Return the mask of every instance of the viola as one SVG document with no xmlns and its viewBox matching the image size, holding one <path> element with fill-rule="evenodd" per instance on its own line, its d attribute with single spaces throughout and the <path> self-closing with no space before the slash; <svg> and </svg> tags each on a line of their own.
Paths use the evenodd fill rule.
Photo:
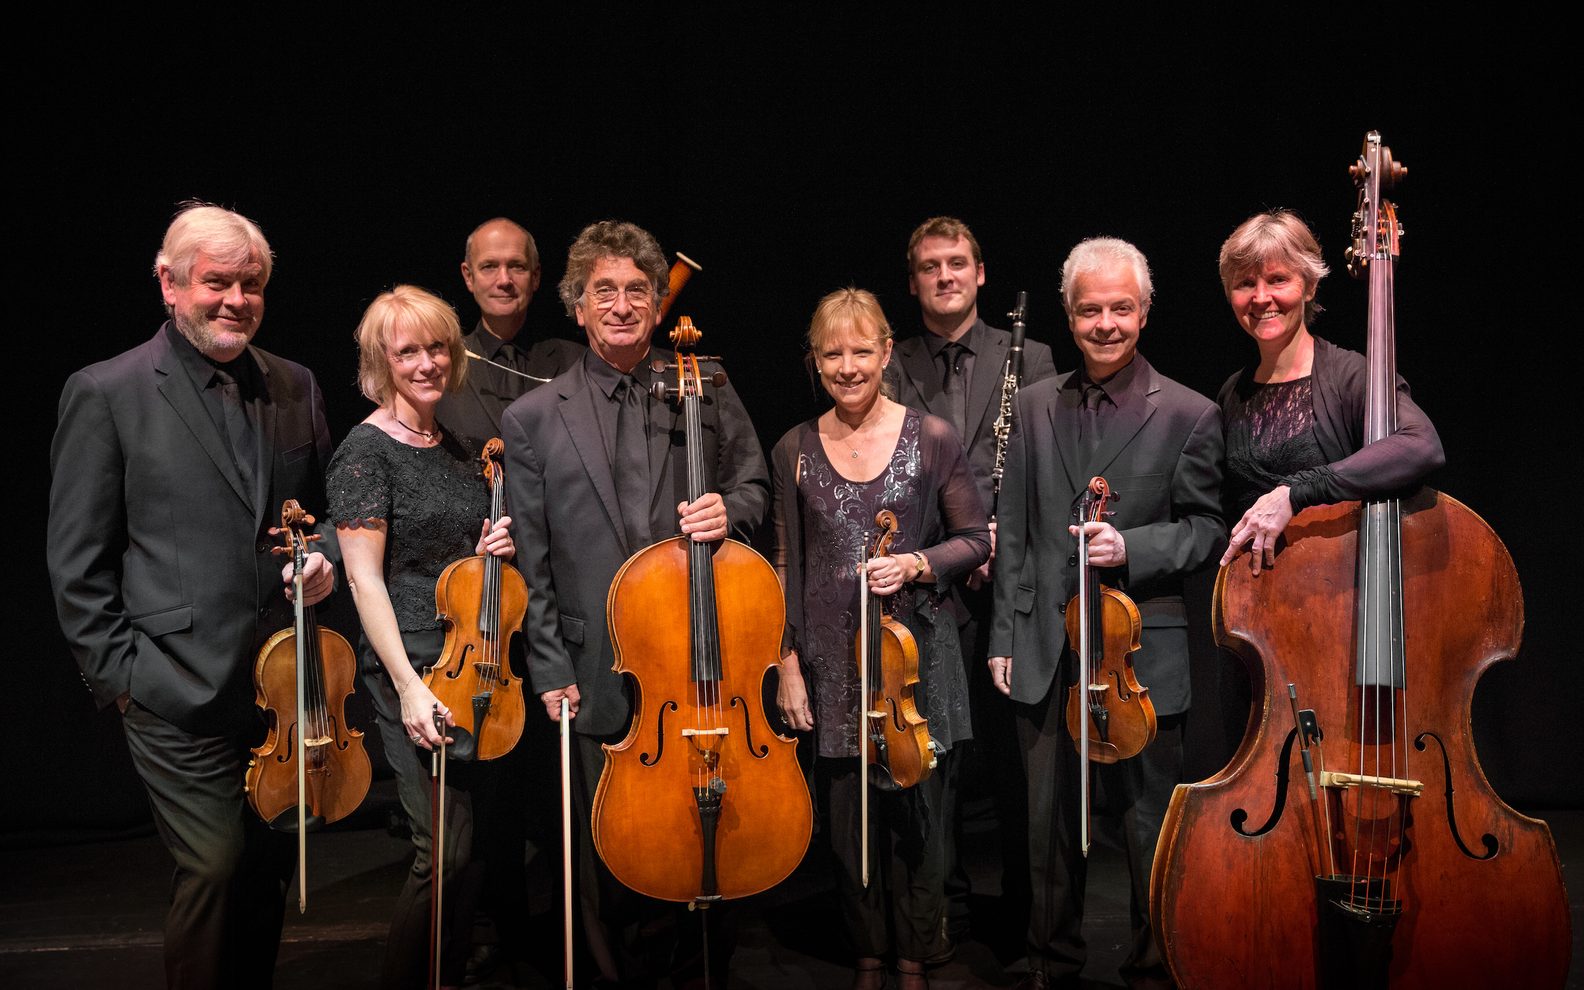
<svg viewBox="0 0 1584 990">
<path fill-rule="evenodd" d="M 1084 523 L 1101 521 L 1107 513 L 1107 504 L 1116 498 L 1103 477 L 1096 476 L 1080 494 L 1074 513 L 1079 529 L 1078 544 L 1079 590 L 1065 609 L 1066 633 L 1078 663 L 1078 679 L 1068 690 L 1065 724 L 1080 748 L 1080 787 L 1081 795 L 1080 844 L 1086 855 L 1089 847 L 1089 762 L 1112 764 L 1137 755 L 1156 737 L 1156 714 L 1147 689 L 1138 682 L 1131 656 L 1141 648 L 1142 619 L 1134 602 L 1120 590 L 1100 584 L 1099 569 L 1090 564 Z"/>
<path fill-rule="evenodd" d="M 616 573 L 607 599 L 607 620 L 616 658 L 614 669 L 634 680 L 634 718 L 628 734 L 618 745 L 606 747 L 606 762 L 593 803 L 591 824 L 596 850 L 619 882 L 649 897 L 701 906 L 762 891 L 782 881 L 800 862 L 812 834 L 812 805 L 792 740 L 775 732 L 762 707 L 764 680 L 779 665 L 785 603 L 772 566 L 747 545 L 728 539 L 705 544 L 680 534 L 635 553 Z M 724 372 L 703 376 L 694 352 L 699 333 L 685 315 L 670 336 L 678 351 L 674 366 L 657 361 L 655 371 L 675 370 L 675 388 L 656 382 L 655 398 L 680 403 L 685 424 L 688 498 L 694 502 L 707 492 L 700 413 L 704 384 L 725 385 Z"/>
<path fill-rule="evenodd" d="M 424 683 L 455 720 L 446 733 L 454 740 L 447 749 L 453 758 L 463 760 L 491 760 L 507 754 L 517 743 L 523 731 L 525 715 L 522 681 L 510 669 L 509 641 L 520 630 L 527 608 L 527 589 L 521 574 L 492 554 L 478 554 L 451 563 L 439 576 L 436 587 L 436 612 L 445 624 L 445 640 L 437 663 L 423 671 Z M 505 515 L 503 475 L 500 462 L 505 446 L 499 438 L 490 439 L 481 454 L 484 480 L 491 490 L 491 525 Z"/>
<path fill-rule="evenodd" d="M 1512 559 L 1495 533 L 1472 511 L 1444 494 L 1423 488 L 1410 496 L 1304 509 L 1289 523 L 1277 567 L 1257 575 L 1240 560 L 1220 569 L 1214 597 L 1215 638 L 1248 664 L 1256 698 L 1245 737 L 1228 767 L 1203 783 L 1177 787 L 1167 813 L 1152 873 L 1151 914 L 1167 960 L 1181 987 L 1562 987 L 1568 970 L 1571 931 L 1556 849 L 1545 823 L 1516 813 L 1492 791 L 1474 752 L 1470 712 L 1473 690 L 1486 669 L 1516 654 L 1523 622 L 1522 594 Z M 1393 273 L 1401 232 L 1393 205 L 1381 197 L 1406 172 L 1372 131 L 1351 173 L 1360 189 L 1350 267 L 1368 278 L 1370 302 L 1365 442 L 1389 436 L 1396 427 Z"/>
<path fill-rule="evenodd" d="M 316 522 L 294 499 L 283 503 L 280 526 L 269 530 L 285 544 L 272 549 L 273 554 L 291 554 L 294 574 L 295 624 L 270 636 L 255 661 L 256 704 L 263 710 L 270 729 L 264 742 L 253 750 L 245 776 L 246 799 L 255 812 L 274 828 L 298 834 L 299 911 L 306 911 L 306 835 L 310 829 L 345 818 L 360 805 L 371 783 L 371 764 L 363 745 L 363 733 L 346 724 L 344 702 L 353 690 L 357 662 L 351 646 L 340 634 L 318 625 L 314 607 L 304 605 L 303 573 L 309 544 L 322 538 L 305 530 Z"/>
</svg>

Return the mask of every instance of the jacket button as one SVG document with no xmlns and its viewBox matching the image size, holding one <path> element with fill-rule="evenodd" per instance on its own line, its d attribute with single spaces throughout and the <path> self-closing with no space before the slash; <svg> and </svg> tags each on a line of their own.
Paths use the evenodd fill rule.
<svg viewBox="0 0 1584 990">
<path fill-rule="evenodd" d="M 1078 563 L 1078 559 L 1076 554 L 1072 554 L 1069 558 L 1067 563 L 1069 567 L 1075 567 Z"/>
</svg>

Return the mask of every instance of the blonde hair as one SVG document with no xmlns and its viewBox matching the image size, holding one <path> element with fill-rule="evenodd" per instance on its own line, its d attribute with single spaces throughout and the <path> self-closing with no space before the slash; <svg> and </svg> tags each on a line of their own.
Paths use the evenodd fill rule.
<svg viewBox="0 0 1584 990">
<path fill-rule="evenodd" d="M 467 367 L 465 347 L 458 318 L 454 309 L 438 296 L 414 285 L 398 285 L 376 297 L 366 310 L 355 332 L 359 350 L 359 386 L 363 396 L 383 406 L 394 392 L 394 383 L 386 350 L 395 332 L 406 331 L 425 339 L 445 343 L 449 354 L 451 367 L 447 382 L 447 392 L 455 392 L 465 380 Z"/>
</svg>

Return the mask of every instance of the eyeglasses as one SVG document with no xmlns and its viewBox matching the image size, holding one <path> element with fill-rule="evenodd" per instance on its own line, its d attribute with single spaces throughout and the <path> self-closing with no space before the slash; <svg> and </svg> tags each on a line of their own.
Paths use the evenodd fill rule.
<svg viewBox="0 0 1584 990">
<path fill-rule="evenodd" d="M 622 287 L 606 284 L 586 289 L 586 295 L 593 300 L 598 309 L 607 310 L 613 307 L 618 297 L 624 295 L 629 305 L 635 308 L 646 308 L 652 301 L 655 294 L 652 286 L 645 282 L 641 282 Z"/>
</svg>

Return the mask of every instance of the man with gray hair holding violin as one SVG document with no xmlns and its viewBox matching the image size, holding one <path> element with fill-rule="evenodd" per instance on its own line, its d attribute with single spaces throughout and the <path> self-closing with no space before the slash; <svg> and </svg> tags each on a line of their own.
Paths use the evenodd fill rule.
<svg viewBox="0 0 1584 990">
<path fill-rule="evenodd" d="M 118 706 L 133 764 L 145 784 L 159 833 L 176 862 L 165 929 L 165 971 L 170 987 L 267 987 L 271 984 L 296 846 L 286 834 L 272 832 L 245 804 L 244 781 L 249 746 L 263 739 L 251 670 L 264 639 L 293 623 L 291 563 L 282 568 L 270 530 L 286 499 L 296 499 L 314 517 L 324 518 L 324 471 L 332 451 L 320 391 L 310 371 L 250 345 L 261 320 L 273 254 L 258 227 L 240 214 L 204 203 L 188 203 L 170 224 L 154 267 L 169 317 L 150 339 L 125 353 L 75 372 L 64 386 L 53 445 L 47 556 L 61 626 L 98 706 Z M 304 568 L 304 604 L 313 605 L 335 589 L 334 567 L 322 552 L 314 552 Z M 335 556 L 334 535 L 315 545 Z"/>
<path fill-rule="evenodd" d="M 1107 762 L 1089 761 L 1096 807 L 1115 830 L 1130 867 L 1133 942 L 1120 970 L 1131 988 L 1172 985 L 1148 916 L 1148 886 L 1155 847 L 1173 787 L 1181 781 L 1183 724 L 1190 701 L 1184 577 L 1214 561 L 1226 538 L 1219 500 L 1223 443 L 1219 409 L 1212 401 L 1159 374 L 1137 350 L 1150 311 L 1152 287 L 1148 263 L 1136 246 L 1115 238 L 1090 238 L 1074 248 L 1062 268 L 1062 291 L 1071 333 L 1084 362 L 1078 371 L 1027 387 L 1019 393 L 1000 499 L 1001 552 L 988 666 L 996 687 L 1011 698 L 1027 776 L 1032 904 L 1028 935 L 1029 973 L 1019 988 L 1076 987 L 1086 958 L 1082 929 L 1087 858 L 1081 759 L 1065 715 L 1073 703 L 1076 723 L 1104 726 L 1087 734 L 1118 741 Z M 1086 541 L 1087 564 L 1105 585 L 1132 598 L 1143 629 L 1131 663 L 1153 706 L 1117 704 L 1132 685 L 1119 676 L 1113 688 L 1068 694 L 1078 679 L 1067 630 L 1080 610 L 1072 601 L 1080 584 L 1080 525 Z M 1074 517 L 1072 509 L 1097 475 L 1115 492 L 1114 510 Z M 1123 721 L 1141 724 L 1135 756 L 1120 750 Z M 1108 654 L 1103 659 L 1121 673 L 1125 659 Z"/>
</svg>

